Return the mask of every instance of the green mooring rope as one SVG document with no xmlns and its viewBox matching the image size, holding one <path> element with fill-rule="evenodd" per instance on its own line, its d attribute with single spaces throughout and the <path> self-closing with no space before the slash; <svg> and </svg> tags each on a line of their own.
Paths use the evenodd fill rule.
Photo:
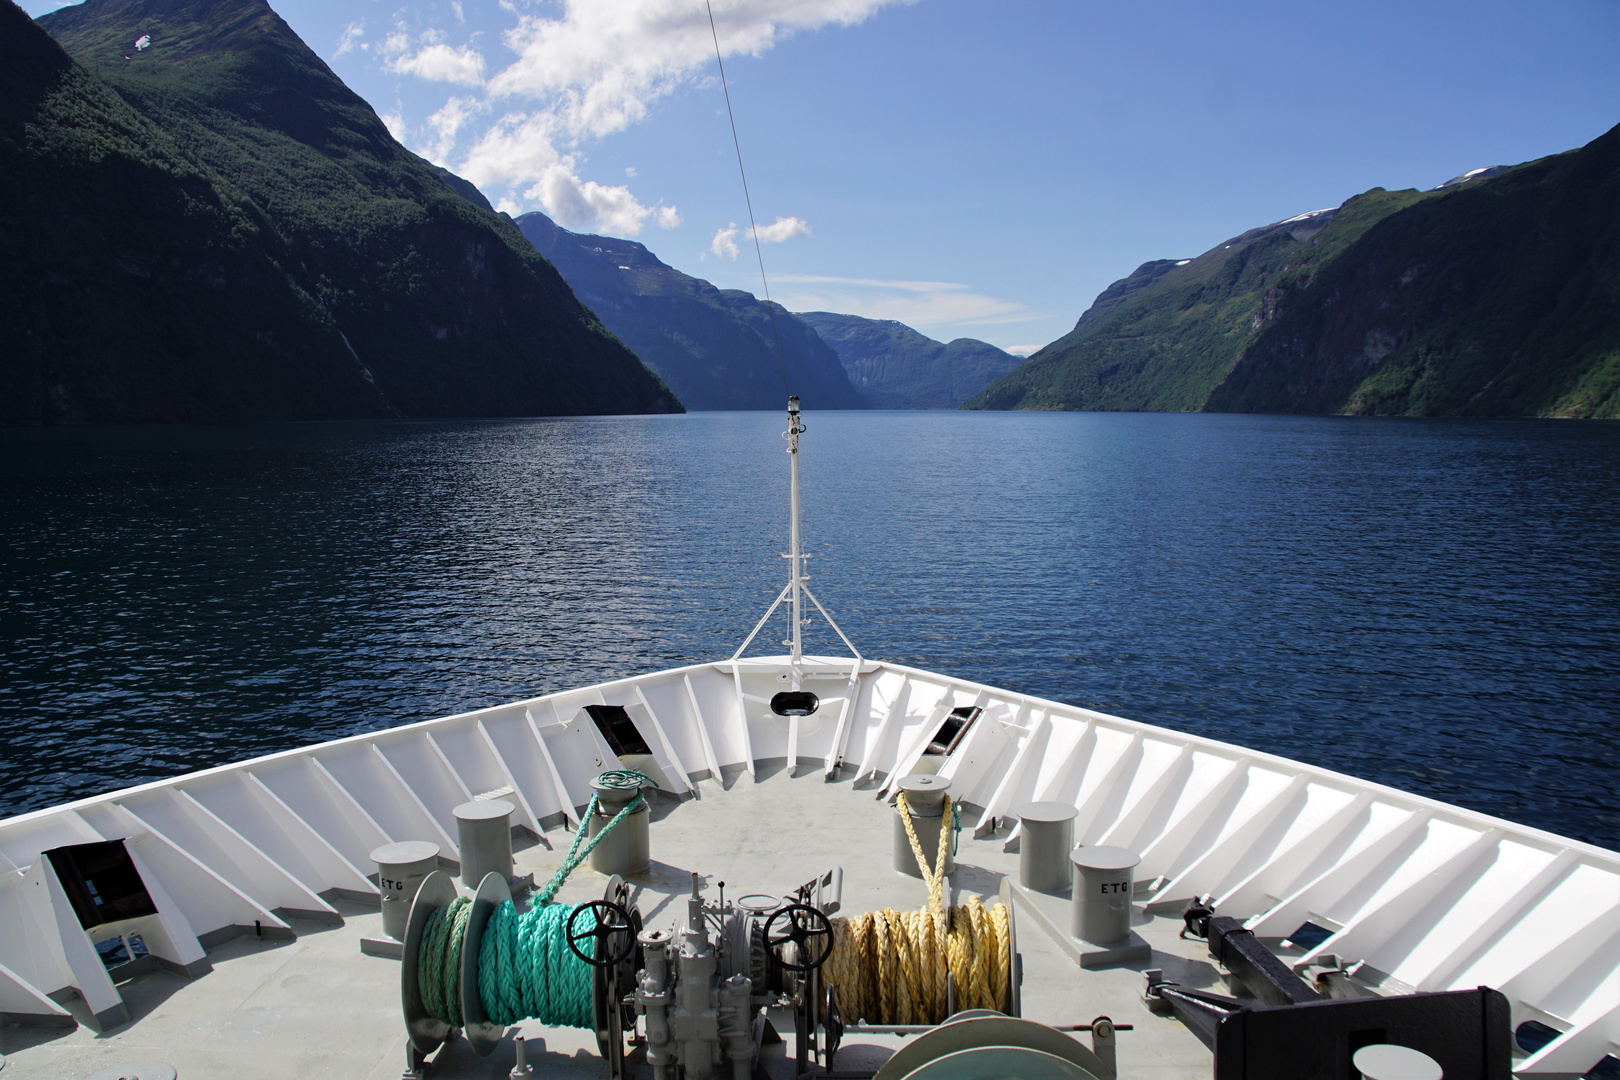
<svg viewBox="0 0 1620 1080">
<path fill-rule="evenodd" d="M 599 793 L 594 793 L 563 862 L 545 886 L 537 891 L 528 910 L 519 913 L 512 900 L 504 900 L 493 912 L 484 930 L 479 955 L 478 990 L 485 1014 L 492 1023 L 507 1025 L 534 1018 L 548 1026 L 593 1027 L 592 969 L 575 955 L 566 942 L 566 927 L 575 907 L 550 901 L 571 873 L 618 824 L 645 804 L 639 797 L 618 812 L 596 835 L 585 842 L 588 826 L 599 806 Z M 419 994 L 428 1014 L 452 1027 L 464 1027 L 460 985 L 461 960 L 472 901 L 461 898 L 431 913 L 424 933 L 418 969 Z M 604 772 L 598 780 L 607 787 L 626 790 L 652 783 L 652 779 L 632 769 Z"/>
</svg>

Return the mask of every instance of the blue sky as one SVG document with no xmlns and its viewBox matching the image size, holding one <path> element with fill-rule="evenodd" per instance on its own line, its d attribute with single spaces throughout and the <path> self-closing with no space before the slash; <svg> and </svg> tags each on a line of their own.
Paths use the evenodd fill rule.
<svg viewBox="0 0 1620 1080">
<path fill-rule="evenodd" d="M 821 308 L 900 319 L 937 338 L 976 337 L 1023 352 L 1064 334 L 1099 291 L 1147 259 L 1192 256 L 1245 229 L 1337 203 L 1370 187 L 1429 187 L 1473 167 L 1520 162 L 1582 145 L 1620 121 L 1620 0 L 1222 4 L 924 0 L 714 0 L 742 145 L 774 297 L 795 310 Z M 574 230 L 633 236 L 674 267 L 724 286 L 761 291 L 702 0 L 271 0 L 273 8 L 417 151 L 470 177 L 512 213 L 541 208 Z M 27 0 L 34 15 L 61 5 Z"/>
</svg>

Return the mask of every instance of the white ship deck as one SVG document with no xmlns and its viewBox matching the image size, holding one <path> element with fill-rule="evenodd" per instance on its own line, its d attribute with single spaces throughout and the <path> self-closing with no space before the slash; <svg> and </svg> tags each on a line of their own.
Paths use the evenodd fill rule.
<svg viewBox="0 0 1620 1080">
<path fill-rule="evenodd" d="M 1137 928 L 1156 949 L 1152 962 L 1084 972 L 1018 907 L 1024 1015 L 1053 1023 L 1084 1023 L 1103 1013 L 1137 1028 L 1118 1037 L 1121 1077 L 1207 1077 L 1211 1054 L 1178 1022 L 1149 1014 L 1137 998 L 1146 967 L 1189 986 L 1217 984 L 1200 942 L 1178 942 L 1181 901 L 1205 893 L 1263 938 L 1280 940 L 1308 921 L 1333 932 L 1313 950 L 1361 963 L 1358 976 L 1388 992 L 1496 987 L 1511 1001 L 1514 1025 L 1533 1019 L 1563 1033 L 1514 1065 L 1522 1076 L 1577 1076 L 1620 1049 L 1620 855 L 1269 755 L 899 666 L 822 658 L 811 663 L 821 711 L 801 721 L 774 716 L 766 704 L 787 670 L 783 657 L 678 669 L 288 752 L 0 821 L 0 1013 L 38 1023 L 104 1017 L 104 1031 L 13 1025 L 0 1030 L 0 1050 L 20 1076 L 77 1077 L 130 1060 L 165 1060 L 185 1075 L 398 1077 L 404 1063 L 397 962 L 360 955 L 358 939 L 379 932 L 368 851 L 392 840 L 430 840 L 457 859 L 452 807 L 483 793 L 509 790 L 519 826 L 548 839 L 518 852 L 519 867 L 548 877 L 597 772 L 620 764 L 582 711 L 588 703 L 625 706 L 673 791 L 659 802 L 651 832 L 655 873 L 639 883 L 648 924 L 666 925 L 675 915 L 661 898 L 685 889 L 689 870 L 727 884 L 727 893 L 784 892 L 836 864 L 846 871 L 843 912 L 923 906 L 924 886 L 891 870 L 891 809 L 876 797 L 882 778 L 908 773 L 951 708 L 984 710 L 940 771 L 984 835 L 964 834 L 953 889 L 992 897 L 1018 857 L 1005 851 L 1012 808 L 1033 799 L 1076 805 L 1075 841 L 1139 851 Z M 152 971 L 115 984 L 40 868 L 46 849 L 123 837 L 164 918 L 148 939 L 154 954 L 204 975 Z M 521 1033 L 543 1041 L 551 1072 L 605 1076 L 591 1034 L 529 1025 Z M 479 1060 L 458 1040 L 435 1075 L 506 1076 L 510 1052 Z M 572 902 L 600 895 L 601 878 L 582 866 L 559 898 Z M 845 767 L 827 783 L 828 761 Z"/>
</svg>

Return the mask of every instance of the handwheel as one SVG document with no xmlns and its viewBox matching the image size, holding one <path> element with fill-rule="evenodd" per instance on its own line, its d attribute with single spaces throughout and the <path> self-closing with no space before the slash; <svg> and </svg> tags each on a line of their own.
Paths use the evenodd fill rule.
<svg viewBox="0 0 1620 1080">
<path fill-rule="evenodd" d="M 774 911 L 765 924 L 763 936 L 765 945 L 775 963 L 788 971 L 807 972 L 818 969 L 830 955 L 833 943 L 830 921 L 820 910 L 809 905 L 794 903 Z M 782 958 L 781 949 L 789 942 L 796 944 L 799 963 L 789 963 Z M 778 922 L 786 919 L 786 924 L 781 931 L 775 931 Z M 820 946 L 812 948 L 810 943 L 818 941 Z"/>
<path fill-rule="evenodd" d="M 631 921 L 629 913 L 619 904 L 604 900 L 595 900 L 578 906 L 568 919 L 565 930 L 568 947 L 580 959 L 594 967 L 610 967 L 626 960 L 636 947 L 634 934 L 630 933 Z M 581 925 L 581 916 L 591 912 L 591 924 L 587 927 Z M 591 942 L 589 949 L 580 947 L 582 942 Z M 603 947 L 600 951 L 596 946 L 599 941 Z M 603 956 L 597 959 L 599 950 Z"/>
</svg>

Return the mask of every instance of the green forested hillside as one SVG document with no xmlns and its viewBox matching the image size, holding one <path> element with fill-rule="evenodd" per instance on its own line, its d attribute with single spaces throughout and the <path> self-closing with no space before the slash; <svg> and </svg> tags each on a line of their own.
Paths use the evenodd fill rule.
<svg viewBox="0 0 1620 1080">
<path fill-rule="evenodd" d="M 742 290 L 724 290 L 667 266 L 639 242 L 567 231 L 537 211 L 518 217 L 517 226 L 541 253 L 553 262 L 578 295 L 612 331 L 665 380 L 689 408 L 702 410 L 779 409 L 784 402 L 784 381 L 812 409 L 847 409 L 864 407 L 833 350 L 811 328 L 777 304 L 768 305 Z"/>
<path fill-rule="evenodd" d="M 1184 410 L 1425 415 L 1620 416 L 1620 128 L 1576 151 L 1424 192 L 1372 190 L 1332 212 L 1253 230 L 1192 260 L 1151 262 L 1104 292 L 1070 332 L 968 403 L 969 408 Z"/>
<path fill-rule="evenodd" d="M 1335 209 L 1251 230 L 1194 258 L 1149 262 L 1102 293 L 1069 334 L 1033 354 L 1022 366 L 995 382 L 967 403 L 965 408 L 1199 411 L 1264 325 L 1288 283 L 1311 276 L 1379 220 L 1424 198 L 1423 192 L 1372 190 Z"/>
<path fill-rule="evenodd" d="M 1414 415 L 1620 417 L 1620 127 L 1584 147 L 1442 193 L 1372 227 L 1338 259 L 1278 301 L 1278 312 L 1207 404 L 1209 410 Z"/>
<path fill-rule="evenodd" d="M 216 173 L 192 159 L 172 137 L 128 105 L 110 86 L 72 61 L 19 7 L 0 0 L 0 340 L 0 421 L 25 424 L 146 419 L 236 418 L 267 414 L 300 418 L 325 415 L 387 416 L 393 411 L 362 365 L 349 353 L 316 296 L 285 271 L 292 254 L 250 198 Z"/>
<path fill-rule="evenodd" d="M 872 407 L 888 409 L 955 409 L 994 379 L 1018 366 L 1019 359 L 985 342 L 964 337 L 943 344 L 902 323 L 828 312 L 797 313 L 799 317 L 833 348 L 855 388 Z"/>
<path fill-rule="evenodd" d="M 370 108 L 343 85 L 262 0 L 97 0 L 51 13 L 36 25 L 7 0 L 0 4 L 0 335 L 19 345 L 0 354 L 0 422 L 35 423 L 661 411 L 680 407 L 666 387 L 605 330 L 507 221 L 456 193 L 436 169 L 396 144 Z"/>
</svg>

